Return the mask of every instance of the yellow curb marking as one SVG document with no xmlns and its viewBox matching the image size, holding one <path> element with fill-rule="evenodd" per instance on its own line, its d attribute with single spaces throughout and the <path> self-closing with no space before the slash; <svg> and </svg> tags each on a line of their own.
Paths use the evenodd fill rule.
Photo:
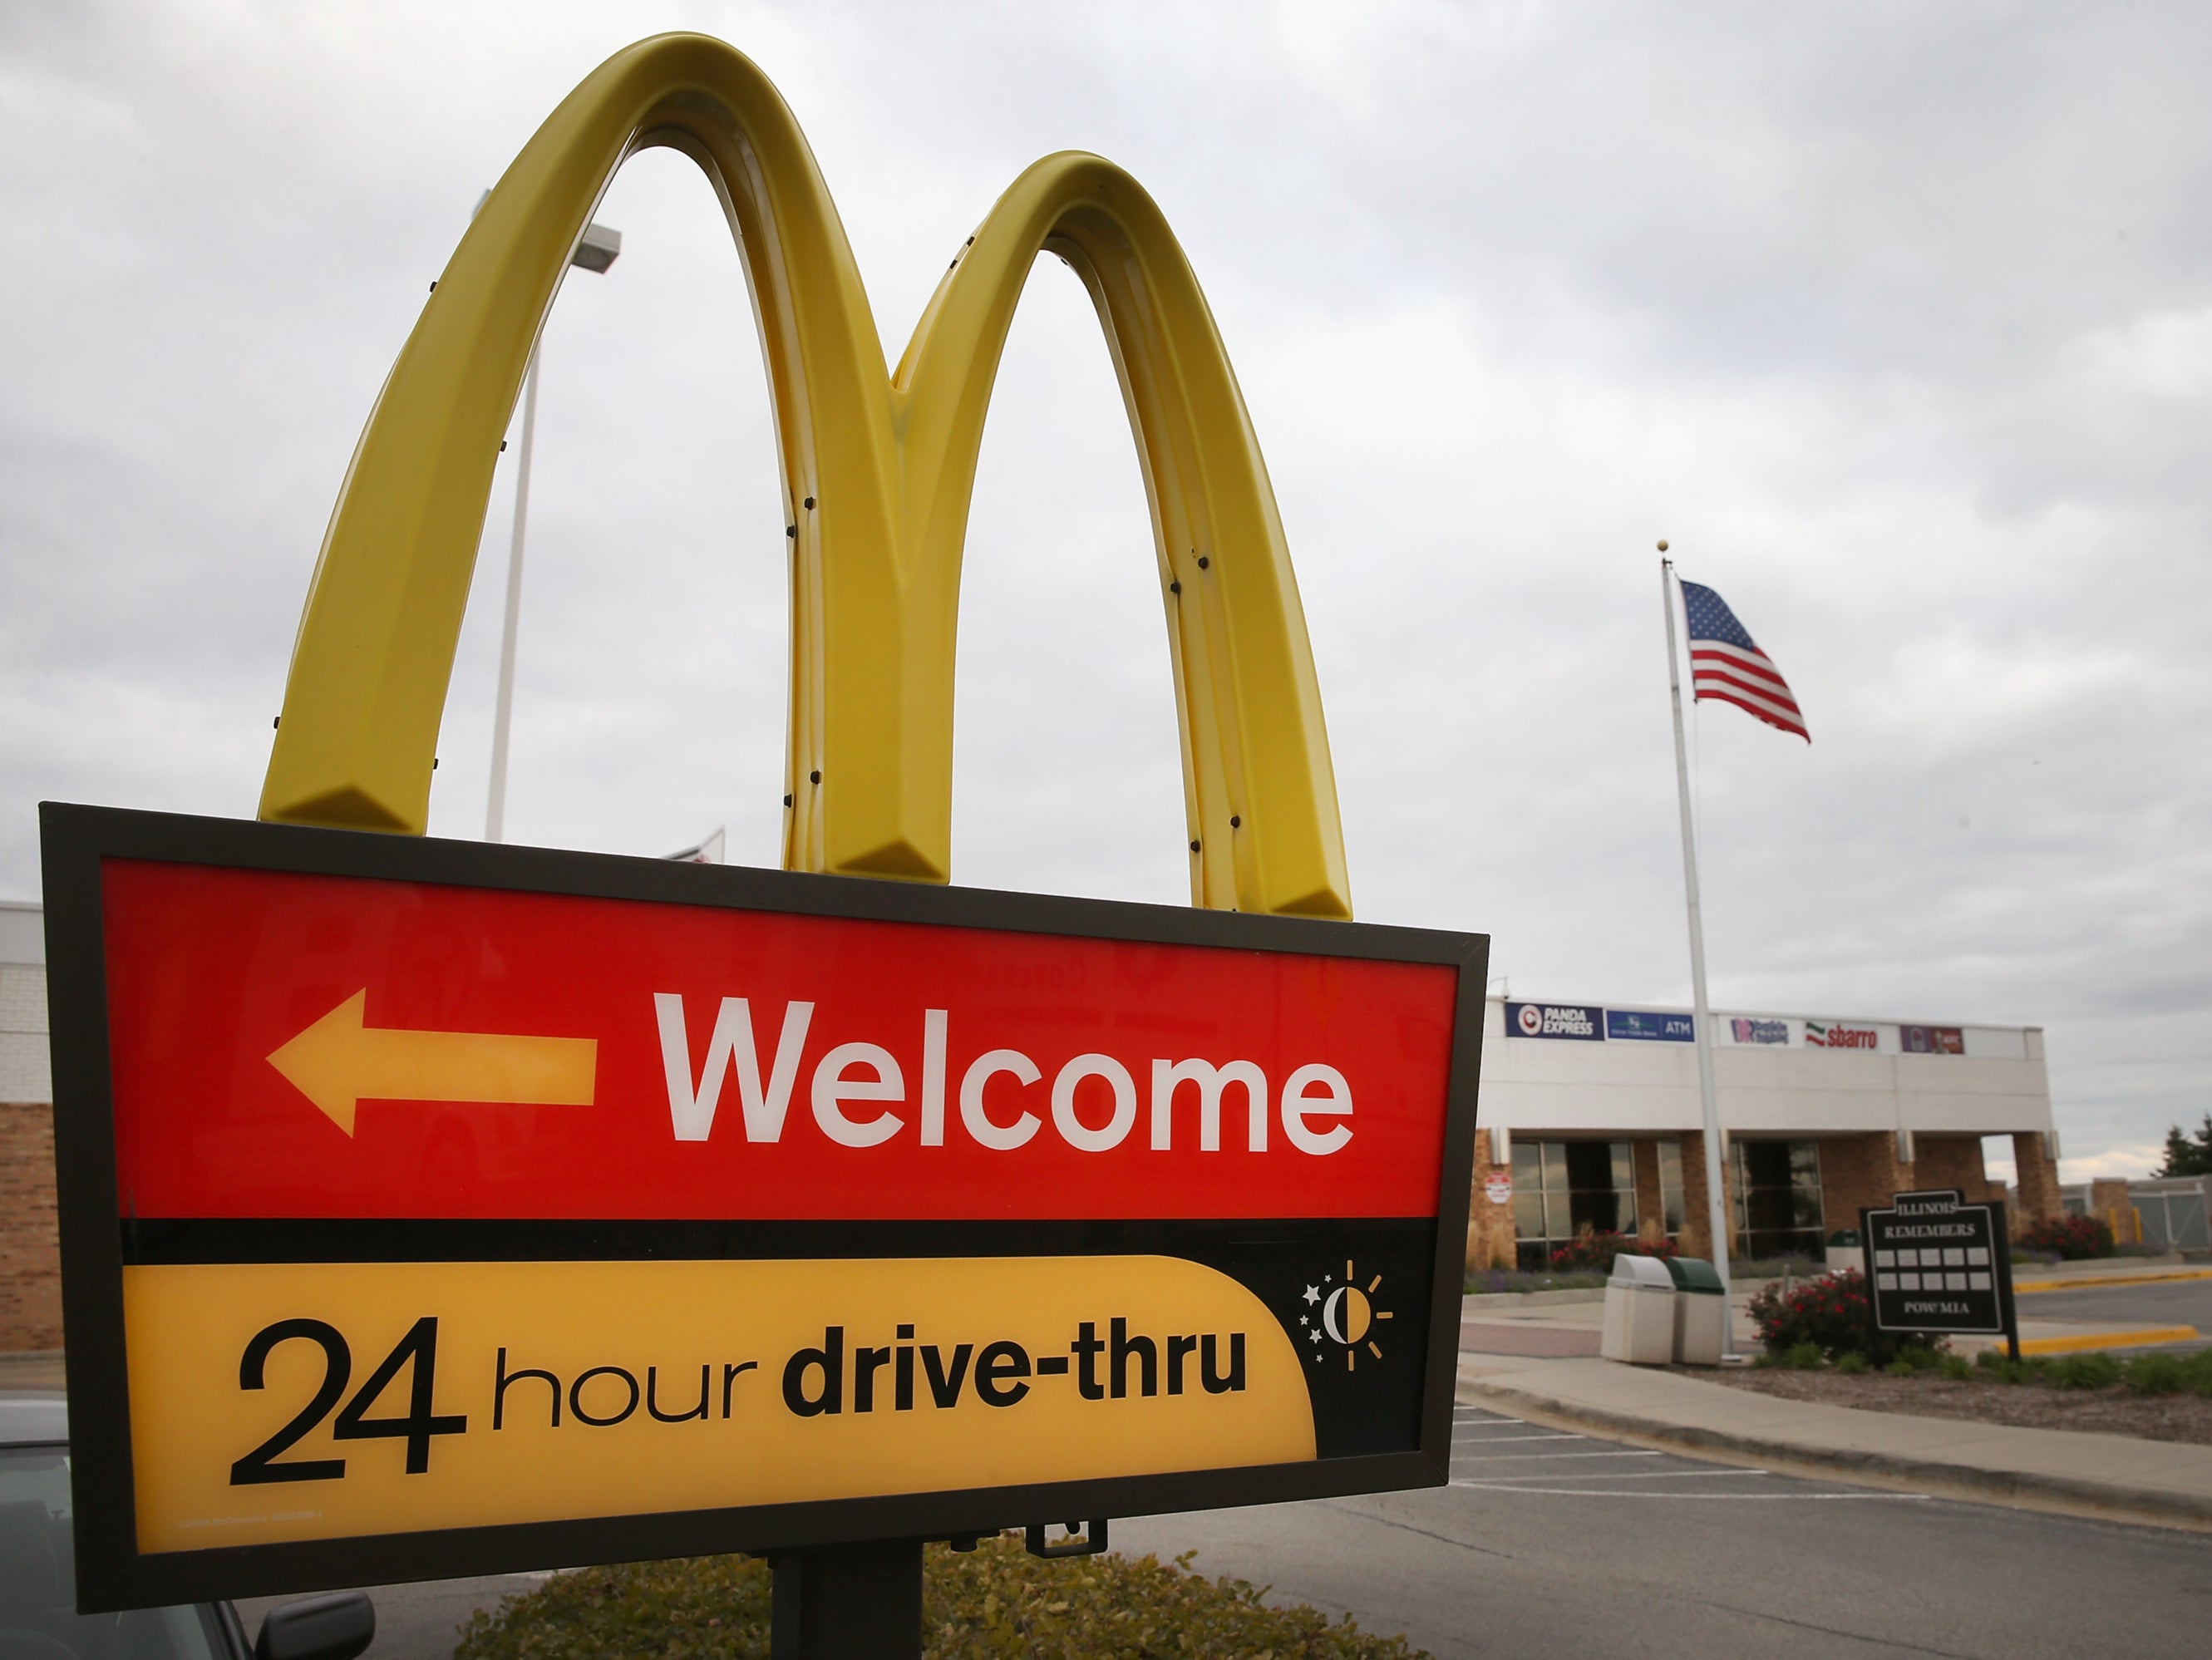
<svg viewBox="0 0 2212 1660">
<path fill-rule="evenodd" d="M 2212 1279 L 2212 1268 L 2200 1269 L 2179 1269 L 2122 1275 L 2085 1277 L 2075 1280 L 2017 1280 L 2013 1287 L 2016 1294 L 2095 1288 L 2110 1286 L 2126 1286 Z"/>
<path fill-rule="evenodd" d="M 2019 1345 L 2021 1354 L 2053 1354 L 2197 1341 L 2200 1335 L 2195 1327 L 2183 1325 L 2024 1340 Z"/>
</svg>

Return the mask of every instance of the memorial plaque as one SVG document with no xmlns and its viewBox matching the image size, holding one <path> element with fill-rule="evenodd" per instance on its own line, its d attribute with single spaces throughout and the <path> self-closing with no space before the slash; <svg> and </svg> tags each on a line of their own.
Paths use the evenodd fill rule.
<svg viewBox="0 0 2212 1660">
<path fill-rule="evenodd" d="M 2013 1335 L 2015 1331 L 2003 1204 L 1965 1202 L 1963 1193 L 1954 1189 L 1897 1194 L 1891 1207 L 1861 1210 L 1873 1323 L 1877 1331 L 1892 1335 Z"/>
</svg>

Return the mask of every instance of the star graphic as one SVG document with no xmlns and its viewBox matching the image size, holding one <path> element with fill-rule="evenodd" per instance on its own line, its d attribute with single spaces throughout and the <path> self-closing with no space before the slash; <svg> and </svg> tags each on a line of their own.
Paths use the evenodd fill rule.
<svg viewBox="0 0 2212 1660">
<path fill-rule="evenodd" d="M 1304 1300 L 1310 1305 L 1317 1302 L 1321 1297 L 1318 1287 L 1309 1285 L 1304 1294 Z"/>
<path fill-rule="evenodd" d="M 1301 1325 L 1305 1326 L 1310 1324 L 1309 1317 L 1302 1316 L 1300 1318 Z"/>
<path fill-rule="evenodd" d="M 1321 1343 L 1322 1334 L 1317 1328 L 1310 1332 L 1310 1341 L 1316 1344 Z"/>
</svg>

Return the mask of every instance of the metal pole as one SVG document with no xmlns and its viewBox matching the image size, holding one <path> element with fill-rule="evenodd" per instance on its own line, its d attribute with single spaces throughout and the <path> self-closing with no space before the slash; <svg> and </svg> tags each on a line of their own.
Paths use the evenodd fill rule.
<svg viewBox="0 0 2212 1660">
<path fill-rule="evenodd" d="M 922 1650 L 922 1546 L 918 1539 L 810 1548 L 775 1555 L 770 1647 L 772 1660 L 918 1660 Z"/>
<path fill-rule="evenodd" d="M 526 377 L 497 690 L 486 823 L 485 840 L 495 843 L 502 841 L 515 660 L 538 380 L 538 354 L 533 347 Z"/>
<path fill-rule="evenodd" d="M 1693 1034 L 1697 1050 L 1703 1118 L 1709 1229 L 1714 1267 L 1723 1284 L 1723 1353 L 1735 1354 L 1731 1274 L 1710 1012 L 1707 991 L 1699 892 L 1675 628 L 1675 586 L 1670 561 L 1662 557 L 1662 577 L 1686 899 L 1694 1011 Z"/>
</svg>

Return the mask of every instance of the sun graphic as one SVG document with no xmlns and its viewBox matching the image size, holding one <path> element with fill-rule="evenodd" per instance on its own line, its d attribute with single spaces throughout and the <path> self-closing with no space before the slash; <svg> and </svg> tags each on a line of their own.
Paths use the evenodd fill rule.
<svg viewBox="0 0 2212 1660">
<path fill-rule="evenodd" d="M 1347 1260 L 1342 1283 L 1338 1285 L 1333 1274 L 1324 1275 L 1321 1284 L 1306 1286 L 1303 1299 L 1316 1312 L 1300 1316 L 1310 1342 L 1316 1347 L 1312 1358 L 1318 1365 L 1323 1357 L 1319 1348 L 1326 1338 L 1343 1347 L 1347 1371 L 1356 1370 L 1357 1353 L 1362 1346 L 1377 1360 L 1383 1353 L 1370 1335 L 1376 1323 L 1395 1318 L 1392 1311 L 1376 1307 L 1372 1298 L 1384 1278 L 1378 1273 L 1361 1288 L 1354 1262 Z"/>
</svg>

